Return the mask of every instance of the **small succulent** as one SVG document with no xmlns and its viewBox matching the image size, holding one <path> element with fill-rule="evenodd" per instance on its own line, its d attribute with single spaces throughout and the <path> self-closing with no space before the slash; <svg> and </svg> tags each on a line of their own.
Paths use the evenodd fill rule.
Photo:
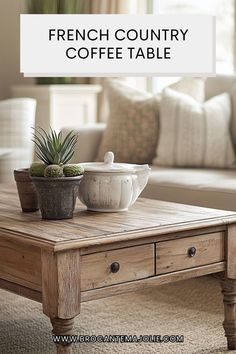
<svg viewBox="0 0 236 354">
<path fill-rule="evenodd" d="M 68 164 L 64 166 L 63 171 L 65 176 L 68 177 L 73 177 L 81 175 L 84 173 L 84 170 L 82 166 L 78 164 Z"/>
<path fill-rule="evenodd" d="M 47 166 L 45 169 L 44 173 L 44 177 L 55 178 L 63 177 L 64 176 L 63 171 L 63 167 L 59 165 L 52 164 L 52 165 Z"/>
<path fill-rule="evenodd" d="M 48 166 L 44 163 L 39 162 L 35 162 L 33 163 L 32 163 L 29 170 L 30 176 L 37 177 L 44 177 L 44 174 L 45 168 Z"/>
<path fill-rule="evenodd" d="M 57 133 L 51 128 L 49 134 L 41 128 L 34 129 L 33 137 L 33 141 L 36 147 L 36 156 L 43 162 L 37 162 L 32 164 L 30 168 L 30 175 L 33 177 L 45 177 L 49 178 L 70 177 L 74 177 L 82 175 L 84 171 L 82 166 L 75 164 L 68 164 L 74 154 L 75 146 L 77 142 L 77 134 L 71 131 L 63 138 L 62 133 Z"/>
<path fill-rule="evenodd" d="M 52 128 L 48 134 L 44 129 L 40 128 L 36 129 L 34 127 L 33 139 L 32 139 L 35 144 L 36 148 L 36 156 L 43 162 L 47 165 L 64 165 L 70 161 L 74 154 L 75 146 L 77 142 L 77 134 L 72 131 L 70 131 L 64 139 L 61 132 L 57 133 Z"/>
</svg>

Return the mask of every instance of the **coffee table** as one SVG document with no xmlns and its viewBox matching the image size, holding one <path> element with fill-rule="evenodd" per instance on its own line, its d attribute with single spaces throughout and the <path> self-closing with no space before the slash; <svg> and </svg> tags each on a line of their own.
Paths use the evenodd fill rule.
<svg viewBox="0 0 236 354">
<path fill-rule="evenodd" d="M 51 320 L 54 335 L 72 335 L 74 318 L 80 313 L 81 302 L 96 299 L 166 283 L 223 271 L 222 287 L 225 313 L 224 327 L 229 349 L 236 349 L 236 212 L 231 212 L 145 199 L 141 199 L 127 212 L 109 214 L 105 213 L 87 212 L 80 203 L 76 207 L 74 219 L 59 221 L 42 221 L 39 212 L 23 214 L 20 209 L 16 188 L 4 186 L 0 188 L 0 288 L 42 303 L 43 311 Z M 60 343 L 57 347 L 57 353 L 71 353 L 71 346 Z"/>
</svg>

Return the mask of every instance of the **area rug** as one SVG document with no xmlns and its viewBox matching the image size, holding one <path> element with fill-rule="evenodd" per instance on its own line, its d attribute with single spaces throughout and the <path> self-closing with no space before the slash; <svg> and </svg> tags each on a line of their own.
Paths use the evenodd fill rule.
<svg viewBox="0 0 236 354">
<path fill-rule="evenodd" d="M 86 335 L 173 335 L 184 335 L 184 343 L 122 343 L 118 344 L 110 343 L 101 344 L 97 343 L 82 343 L 74 345 L 74 353 L 85 354 L 129 354 L 184 353 L 188 354 L 195 353 L 226 353 L 226 343 L 222 326 L 223 316 L 223 305 L 219 280 L 209 276 L 198 278 L 161 286 L 143 291 L 121 295 L 82 304 L 81 314 L 76 318 L 76 333 Z M 54 353 L 54 346 L 51 341 L 50 331 L 51 327 L 48 318 L 42 313 L 41 304 L 23 298 L 1 290 L 0 295 L 0 354 L 49 354 Z M 232 350 L 227 353 L 234 353 Z"/>
</svg>

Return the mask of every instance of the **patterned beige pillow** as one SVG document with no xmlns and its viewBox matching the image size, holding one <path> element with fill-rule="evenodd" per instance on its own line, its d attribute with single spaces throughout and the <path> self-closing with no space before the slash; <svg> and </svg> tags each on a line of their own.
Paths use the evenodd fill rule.
<svg viewBox="0 0 236 354">
<path fill-rule="evenodd" d="M 225 93 L 212 98 L 201 105 L 191 97 L 168 88 L 163 93 L 160 111 L 160 132 L 159 143 L 157 149 L 157 157 L 153 164 L 173 166 L 193 166 L 214 167 L 219 168 L 228 167 L 234 163 L 235 157 L 229 129 L 231 114 L 231 104 L 229 94 Z"/>
<path fill-rule="evenodd" d="M 109 110 L 110 114 L 108 124 L 103 136 L 99 149 L 97 160 L 102 162 L 105 152 L 110 150 L 114 152 L 116 162 L 145 163 L 150 163 L 155 156 L 158 136 L 158 120 L 159 98 L 147 93 L 135 89 L 118 80 L 112 80 L 107 85 L 107 90 L 109 105 Z"/>
</svg>

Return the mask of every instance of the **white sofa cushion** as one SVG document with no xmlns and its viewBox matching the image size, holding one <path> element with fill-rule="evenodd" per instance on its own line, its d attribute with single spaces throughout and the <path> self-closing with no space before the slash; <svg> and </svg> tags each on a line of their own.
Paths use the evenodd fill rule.
<svg viewBox="0 0 236 354">
<path fill-rule="evenodd" d="M 197 205 L 228 210 L 236 210 L 236 170 L 209 169 L 183 168 L 160 167 L 152 166 L 152 169 L 148 184 L 143 192 L 141 196 L 147 198 L 164 200 L 187 204 Z"/>
<path fill-rule="evenodd" d="M 160 134 L 157 152 L 157 157 L 154 161 L 154 164 L 170 166 L 181 166 L 186 167 L 193 166 L 212 167 L 223 168 L 228 167 L 234 163 L 235 157 L 229 129 L 231 116 L 231 105 L 230 96 L 225 93 L 212 98 L 202 105 L 191 97 L 182 93 L 177 92 L 168 88 L 163 93 L 160 111 Z"/>
<path fill-rule="evenodd" d="M 103 134 L 107 126 L 103 123 L 95 123 L 93 124 L 87 124 L 76 127 L 75 128 L 71 127 L 65 127 L 61 130 L 64 138 L 71 130 L 78 134 L 78 140 L 75 149 L 75 153 L 71 161 L 72 163 L 85 162 L 94 162 L 97 155 L 98 148 L 100 144 Z"/>
</svg>

